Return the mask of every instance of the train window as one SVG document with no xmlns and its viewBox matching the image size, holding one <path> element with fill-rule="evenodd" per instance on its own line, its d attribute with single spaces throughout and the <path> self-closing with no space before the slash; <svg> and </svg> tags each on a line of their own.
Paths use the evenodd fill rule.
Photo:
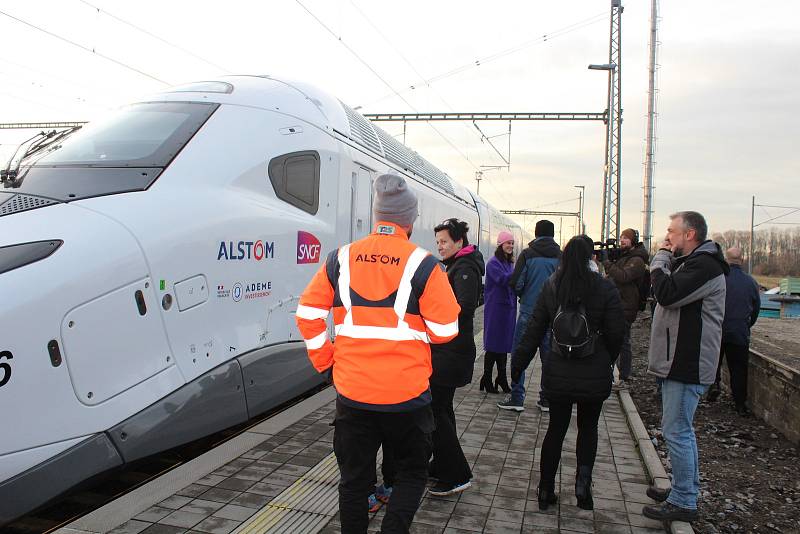
<svg viewBox="0 0 800 534">
<path fill-rule="evenodd" d="M 219 104 L 177 102 L 163 103 L 142 103 L 124 107 L 105 120 L 90 124 L 68 137 L 48 154 L 35 162 L 36 167 L 66 166 L 111 167 L 166 167 L 215 110 Z"/>
<path fill-rule="evenodd" d="M 149 102 L 125 106 L 105 119 L 91 123 L 46 149 L 50 152 L 36 160 L 36 156 L 22 162 L 24 177 L 15 187 L 17 192 L 68 202 L 103 195 L 147 190 L 218 108 L 220 104 L 201 102 Z"/>
<path fill-rule="evenodd" d="M 269 177 L 276 194 L 280 199 L 293 205 L 311 214 L 316 214 L 318 210 L 319 198 L 320 164 L 319 154 L 315 151 L 303 151 L 283 155 L 272 159 L 269 164 Z"/>
</svg>

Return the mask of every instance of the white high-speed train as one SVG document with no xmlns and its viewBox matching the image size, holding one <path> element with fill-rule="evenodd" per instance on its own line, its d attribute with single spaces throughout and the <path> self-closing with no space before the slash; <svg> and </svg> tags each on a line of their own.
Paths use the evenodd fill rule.
<svg viewBox="0 0 800 534">
<path fill-rule="evenodd" d="M 235 76 L 177 87 L 124 108 L 61 139 L 48 139 L 23 147 L 0 178 L 0 480 L 0 525 L 28 512 L 92 475 L 243 422 L 322 382 L 309 363 L 293 318 L 300 293 L 330 250 L 370 232 L 372 181 L 383 172 L 404 174 L 418 195 L 420 215 L 411 240 L 434 250 L 433 227 L 448 216 L 469 221 L 472 237 L 488 260 L 499 230 L 513 231 L 519 248 L 526 238 L 519 226 L 337 99 L 311 86 L 262 76 Z"/>
</svg>

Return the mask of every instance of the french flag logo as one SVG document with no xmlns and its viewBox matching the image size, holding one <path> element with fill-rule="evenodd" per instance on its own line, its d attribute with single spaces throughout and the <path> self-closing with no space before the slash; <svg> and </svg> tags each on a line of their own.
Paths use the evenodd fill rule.
<svg viewBox="0 0 800 534">
<path fill-rule="evenodd" d="M 318 239 L 313 234 L 303 231 L 298 231 L 297 238 L 297 264 L 319 263 L 321 254 L 321 245 Z"/>
</svg>

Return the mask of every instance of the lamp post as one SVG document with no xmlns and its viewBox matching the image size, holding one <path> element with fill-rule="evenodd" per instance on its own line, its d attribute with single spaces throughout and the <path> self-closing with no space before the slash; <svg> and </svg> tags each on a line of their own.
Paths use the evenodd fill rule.
<svg viewBox="0 0 800 534">
<path fill-rule="evenodd" d="M 577 229 L 579 234 L 585 234 L 584 214 L 583 209 L 584 205 L 585 189 L 585 185 L 574 185 L 573 187 L 579 189 L 579 208 L 578 227 Z"/>
<path fill-rule="evenodd" d="M 591 70 L 608 71 L 608 89 L 605 157 L 603 171 L 603 191 L 601 229 L 601 240 L 605 241 L 611 236 L 612 216 L 612 204 L 616 204 L 618 209 L 618 199 L 611 198 L 616 190 L 618 194 L 619 183 L 615 188 L 613 182 L 618 169 L 618 151 L 617 138 L 615 138 L 615 127 L 618 119 L 617 114 L 617 84 L 613 82 L 617 66 L 614 62 L 605 64 L 591 64 L 587 67 Z M 619 220 L 616 212 L 613 216 L 616 224 Z M 614 228 L 614 233 L 618 233 L 618 228 Z M 618 138 L 619 133 L 617 129 L 616 133 Z"/>
</svg>

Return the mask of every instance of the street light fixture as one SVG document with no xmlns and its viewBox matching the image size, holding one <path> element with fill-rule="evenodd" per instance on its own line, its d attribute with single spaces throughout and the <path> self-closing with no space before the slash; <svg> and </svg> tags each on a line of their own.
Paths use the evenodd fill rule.
<svg viewBox="0 0 800 534">
<path fill-rule="evenodd" d="M 601 70 L 612 71 L 616 70 L 616 64 L 612 63 L 608 64 L 590 64 L 588 67 L 589 70 Z"/>
</svg>

